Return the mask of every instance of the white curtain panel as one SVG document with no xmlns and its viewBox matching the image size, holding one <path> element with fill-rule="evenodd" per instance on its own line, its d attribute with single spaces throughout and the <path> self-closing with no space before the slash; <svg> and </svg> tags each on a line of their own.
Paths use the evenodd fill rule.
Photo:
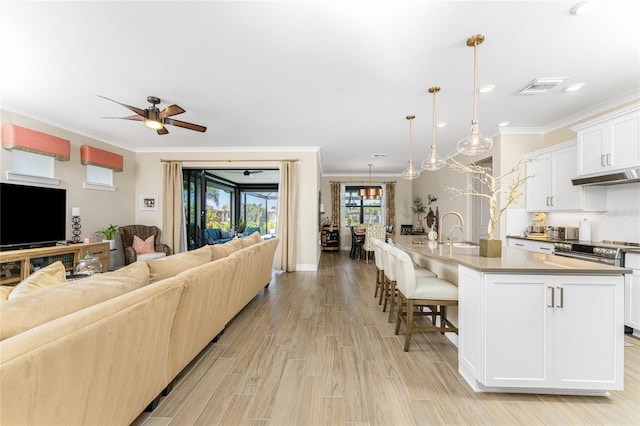
<svg viewBox="0 0 640 426">
<path fill-rule="evenodd" d="M 181 253 L 186 247 L 186 231 L 184 225 L 183 190 L 183 181 L 182 166 L 181 162 L 165 162 L 163 165 L 163 220 L 162 237 L 163 243 L 169 245 L 173 253 Z"/>
<path fill-rule="evenodd" d="M 294 161 L 283 161 L 280 166 L 280 182 L 278 191 L 279 195 L 278 210 L 278 228 L 277 235 L 279 239 L 279 244 L 276 251 L 276 269 L 291 272 L 296 270 L 297 235 L 298 195 L 297 163 Z"/>
</svg>

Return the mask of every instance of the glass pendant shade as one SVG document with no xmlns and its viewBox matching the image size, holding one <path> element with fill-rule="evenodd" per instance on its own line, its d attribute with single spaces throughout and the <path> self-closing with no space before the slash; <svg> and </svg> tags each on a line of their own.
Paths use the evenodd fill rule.
<svg viewBox="0 0 640 426">
<path fill-rule="evenodd" d="M 413 146 L 412 137 L 412 121 L 415 117 L 414 115 L 410 115 L 405 118 L 409 121 L 409 158 L 408 167 L 403 171 L 401 175 L 403 179 L 412 180 L 416 179 L 420 175 L 420 171 L 413 166 L 412 155 L 412 144 Z"/>
<path fill-rule="evenodd" d="M 493 146 L 493 140 L 489 137 L 481 133 L 479 129 L 477 115 L 477 62 L 476 55 L 477 45 L 482 43 L 484 41 L 484 37 L 481 33 L 476 35 L 472 36 L 467 40 L 467 46 L 473 47 L 474 51 L 474 78 L 473 117 L 471 123 L 471 128 L 467 136 L 459 141 L 456 146 L 457 151 L 466 155 L 475 155 L 484 153 L 490 150 Z"/>
<path fill-rule="evenodd" d="M 432 132 L 432 143 L 430 149 L 430 153 L 427 158 L 422 161 L 421 166 L 423 170 L 432 171 L 436 171 L 441 169 L 446 166 L 446 161 L 440 157 L 437 153 L 436 144 L 436 102 L 435 100 L 437 91 L 440 91 L 440 87 L 436 86 L 429 88 L 429 92 L 433 94 L 433 109 Z"/>
</svg>

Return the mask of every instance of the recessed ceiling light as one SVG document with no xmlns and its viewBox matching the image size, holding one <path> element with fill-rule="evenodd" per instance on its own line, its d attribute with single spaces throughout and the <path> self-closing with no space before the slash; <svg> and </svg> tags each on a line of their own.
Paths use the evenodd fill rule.
<svg viewBox="0 0 640 426">
<path fill-rule="evenodd" d="M 568 86 L 564 89 L 565 91 L 570 92 L 582 89 L 585 85 L 585 83 L 575 83 Z"/>
<path fill-rule="evenodd" d="M 493 90 L 496 86 L 493 84 L 487 84 L 482 86 L 478 89 L 479 93 L 487 93 Z"/>
<path fill-rule="evenodd" d="M 439 122 L 435 125 L 439 128 L 445 127 L 448 123 L 446 122 Z"/>
<path fill-rule="evenodd" d="M 499 128 L 500 127 L 504 127 L 509 125 L 511 123 L 508 121 L 505 121 L 498 123 Z"/>
<path fill-rule="evenodd" d="M 589 14 L 593 12 L 599 8 L 600 4 L 600 0 L 586 0 L 575 4 L 571 9 L 570 12 L 572 15 L 579 16 Z"/>
</svg>

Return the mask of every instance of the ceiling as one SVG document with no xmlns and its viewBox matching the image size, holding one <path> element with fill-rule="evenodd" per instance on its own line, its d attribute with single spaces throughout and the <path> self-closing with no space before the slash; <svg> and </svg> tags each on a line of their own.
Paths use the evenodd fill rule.
<svg viewBox="0 0 640 426">
<path fill-rule="evenodd" d="M 431 143 L 432 97 L 426 90 L 435 84 L 443 88 L 437 96 L 437 121 L 449 123 L 437 131 L 438 148 L 442 156 L 455 154 L 455 143 L 467 133 L 473 110 L 473 49 L 466 46 L 467 37 L 482 32 L 486 41 L 478 47 L 478 85 L 495 84 L 495 90 L 478 96 L 478 116 L 482 133 L 497 135 L 499 122 L 511 122 L 501 132 L 547 132 L 563 120 L 638 98 L 640 85 L 640 3 L 636 0 L 601 0 L 597 12 L 577 17 L 569 13 L 575 1 L 389 1 L 129 2 L 0 2 L 0 26 L 1 54 L 0 85 L 2 108 L 135 151 L 252 150 L 319 149 L 323 174 L 364 174 L 372 162 L 374 174 L 398 174 L 405 168 L 409 154 L 407 114 L 413 114 L 414 159 L 419 165 Z M 168 126 L 170 133 L 161 137 L 140 122 L 100 118 L 128 116 L 132 112 L 97 95 L 146 109 L 149 94 L 161 98 L 160 108 L 175 103 L 187 110 L 177 119 L 207 126 L 206 134 Z M 544 95 L 517 96 L 516 92 L 534 78 L 563 77 L 567 80 Z M 584 89 L 569 93 L 562 89 L 575 82 L 585 83 Z M 387 154 L 385 158 L 371 160 L 373 153 Z"/>
</svg>

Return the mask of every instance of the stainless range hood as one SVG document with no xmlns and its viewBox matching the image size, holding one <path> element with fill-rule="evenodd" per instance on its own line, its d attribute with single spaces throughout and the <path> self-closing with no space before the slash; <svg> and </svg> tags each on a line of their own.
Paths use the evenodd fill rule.
<svg viewBox="0 0 640 426">
<path fill-rule="evenodd" d="M 579 177 L 571 179 L 573 186 L 582 185 L 612 185 L 636 182 L 640 182 L 640 167 L 628 170 L 613 172 L 607 174 L 585 177 Z"/>
</svg>

